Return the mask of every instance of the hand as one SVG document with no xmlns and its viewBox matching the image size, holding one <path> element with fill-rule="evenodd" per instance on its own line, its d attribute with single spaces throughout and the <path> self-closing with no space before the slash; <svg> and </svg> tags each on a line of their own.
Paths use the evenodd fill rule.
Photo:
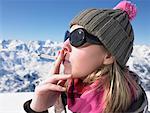
<svg viewBox="0 0 150 113">
<path fill-rule="evenodd" d="M 57 75 L 59 74 L 60 66 L 60 65 L 64 58 L 64 50 L 61 50 L 60 53 L 59 53 L 54 65 L 54 68 L 52 68 L 51 73 L 54 75 L 52 76 L 46 80 L 41 83 L 40 85 L 35 88 L 35 93 L 30 106 L 31 108 L 32 109 L 37 112 L 41 112 L 46 110 L 50 107 L 54 105 L 58 97 L 60 96 L 61 92 L 67 91 L 66 90 L 66 89 L 64 86 L 63 88 L 64 82 L 61 82 L 61 85 L 60 82 L 61 81 L 65 81 L 70 78 L 71 78 L 71 75 Z"/>
</svg>

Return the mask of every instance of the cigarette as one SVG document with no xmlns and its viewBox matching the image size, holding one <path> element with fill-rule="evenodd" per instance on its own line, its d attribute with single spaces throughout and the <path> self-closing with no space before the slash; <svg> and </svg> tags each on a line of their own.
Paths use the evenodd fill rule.
<svg viewBox="0 0 150 113">
<path fill-rule="evenodd" d="M 56 56 L 51 56 L 47 54 L 39 54 L 38 56 L 42 57 L 43 58 L 49 59 L 56 60 Z"/>
</svg>

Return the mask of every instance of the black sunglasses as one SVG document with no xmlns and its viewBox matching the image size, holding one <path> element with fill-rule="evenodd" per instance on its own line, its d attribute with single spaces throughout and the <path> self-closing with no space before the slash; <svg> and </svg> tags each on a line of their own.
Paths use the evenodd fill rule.
<svg viewBox="0 0 150 113">
<path fill-rule="evenodd" d="M 79 47 L 86 43 L 87 42 L 93 44 L 103 45 L 97 37 L 92 35 L 93 34 L 89 34 L 86 30 L 82 28 L 77 28 L 79 29 L 76 29 L 72 32 L 71 33 L 68 31 L 66 31 L 64 39 L 65 42 L 69 37 L 70 44 L 75 47 Z"/>
</svg>

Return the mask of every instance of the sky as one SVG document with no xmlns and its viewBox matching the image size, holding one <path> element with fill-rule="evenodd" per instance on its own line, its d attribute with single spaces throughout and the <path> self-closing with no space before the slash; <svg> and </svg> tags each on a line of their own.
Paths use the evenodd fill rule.
<svg viewBox="0 0 150 113">
<path fill-rule="evenodd" d="M 51 40 L 60 42 L 64 40 L 63 39 L 65 31 L 69 29 L 69 24 L 73 17 L 81 11 L 88 8 L 112 8 L 116 6 L 121 0 L 0 0 L 0 39 L 16 39 L 28 41 L 29 40 Z M 150 6 L 150 0 L 130 0 L 137 5 L 137 15 L 135 19 L 131 22 L 132 25 L 134 30 L 135 40 L 135 44 L 145 44 L 150 45 L 150 9 L 149 4 Z"/>
</svg>

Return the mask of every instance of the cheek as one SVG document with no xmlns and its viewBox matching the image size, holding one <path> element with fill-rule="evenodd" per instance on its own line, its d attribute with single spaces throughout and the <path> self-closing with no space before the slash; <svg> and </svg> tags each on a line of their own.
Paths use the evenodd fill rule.
<svg viewBox="0 0 150 113">
<path fill-rule="evenodd" d="M 75 50 L 77 51 L 74 50 L 72 53 L 72 54 L 70 58 L 72 66 L 72 73 L 74 77 L 74 78 L 78 78 L 87 76 L 88 75 L 98 68 L 101 64 L 102 66 L 102 56 L 100 56 L 100 54 L 96 52 L 91 51 L 77 50 L 79 51 Z"/>
</svg>

